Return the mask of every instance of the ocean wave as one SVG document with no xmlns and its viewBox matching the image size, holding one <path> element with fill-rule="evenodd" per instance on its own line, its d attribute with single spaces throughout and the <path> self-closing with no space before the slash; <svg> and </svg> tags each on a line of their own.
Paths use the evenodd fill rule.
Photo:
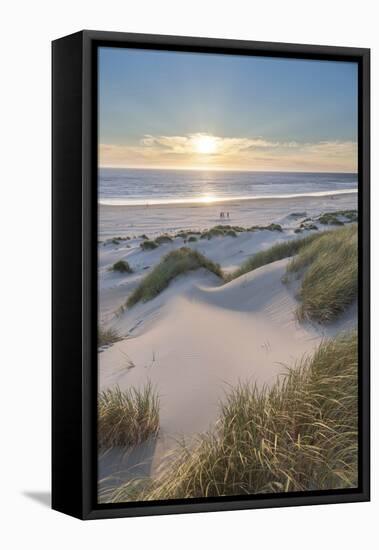
<svg viewBox="0 0 379 550">
<path fill-rule="evenodd" d="M 159 198 L 154 199 L 146 198 L 99 198 L 99 204 L 105 206 L 153 206 L 176 205 L 188 205 L 190 204 L 205 205 L 242 201 L 267 200 L 282 200 L 298 198 L 316 198 L 341 195 L 355 194 L 359 191 L 356 189 L 342 189 L 340 190 L 316 191 L 301 193 L 276 194 L 266 195 L 233 196 L 215 197 L 204 196 L 200 197 Z"/>
</svg>

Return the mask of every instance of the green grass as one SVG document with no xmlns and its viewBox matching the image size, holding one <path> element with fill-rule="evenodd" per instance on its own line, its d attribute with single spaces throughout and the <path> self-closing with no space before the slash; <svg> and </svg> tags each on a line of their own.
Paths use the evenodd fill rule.
<svg viewBox="0 0 379 550">
<path fill-rule="evenodd" d="M 164 256 L 157 266 L 146 276 L 140 284 L 129 297 L 127 301 L 127 306 L 130 307 L 140 301 L 145 302 L 155 297 L 167 287 L 173 279 L 187 272 L 201 268 L 205 268 L 222 278 L 222 273 L 220 267 L 200 253 L 187 247 L 183 247 L 173 251 Z"/>
<path fill-rule="evenodd" d="M 178 449 L 174 458 L 154 480 L 127 482 L 106 496 L 107 502 L 121 502 L 131 500 L 155 500 L 185 498 L 230 496 L 235 495 L 353 488 L 357 486 L 358 433 L 357 336 L 355 332 L 323 343 L 311 358 L 305 359 L 286 372 L 271 389 L 260 389 L 250 384 L 240 384 L 230 391 L 221 407 L 219 420 L 214 429 L 198 437 L 198 442 L 192 447 L 183 446 Z"/>
<path fill-rule="evenodd" d="M 235 236 L 239 233 L 254 231 L 260 231 L 265 230 L 282 232 L 283 230 L 280 224 L 272 223 L 266 226 L 254 226 L 247 228 L 247 227 L 228 225 L 229 224 L 221 225 L 217 225 L 213 227 L 208 230 L 202 232 L 200 238 L 209 240 L 215 237 L 224 236 Z"/>
<path fill-rule="evenodd" d="M 140 248 L 141 246 L 142 250 L 152 250 L 158 247 L 158 244 L 155 242 L 151 240 L 146 240 L 140 243 Z"/>
<path fill-rule="evenodd" d="M 357 225 L 353 224 L 333 231 L 323 233 L 319 237 L 299 249 L 298 254 L 289 264 L 287 268 L 288 273 L 296 274 L 301 280 L 301 285 L 298 294 L 301 303 L 298 309 L 298 316 L 301 320 L 310 319 L 325 323 L 335 320 L 357 297 L 358 271 Z"/>
<path fill-rule="evenodd" d="M 169 243 L 173 242 L 173 239 L 168 235 L 160 235 L 155 239 L 155 243 L 159 245 L 162 244 Z"/>
<path fill-rule="evenodd" d="M 98 443 L 100 448 L 110 448 L 114 446 L 133 446 L 143 442 L 149 438 L 157 435 L 159 430 L 159 399 L 150 382 L 140 390 L 132 388 L 122 392 L 119 387 L 101 392 L 98 398 Z"/>
<path fill-rule="evenodd" d="M 357 210 L 341 210 L 322 214 L 318 219 L 319 222 L 325 225 L 344 225 L 344 221 L 340 219 L 342 217 L 348 220 L 348 222 L 358 222 L 358 214 Z"/>
<path fill-rule="evenodd" d="M 130 266 L 128 262 L 123 260 L 121 260 L 116 262 L 111 266 L 110 270 L 115 271 L 122 273 L 132 273 L 133 271 Z"/>
<path fill-rule="evenodd" d="M 224 233 L 228 231 L 228 230 L 232 230 L 238 233 L 239 232 L 244 232 L 248 231 L 248 229 L 241 226 L 237 226 L 226 224 L 225 225 L 221 224 L 222 225 L 217 225 L 212 228 L 212 229 L 219 230 L 223 231 Z"/>
<path fill-rule="evenodd" d="M 308 244 L 318 237 L 318 234 L 310 234 L 305 237 L 277 243 L 268 249 L 258 252 L 254 255 L 246 260 L 236 271 L 230 274 L 227 278 L 228 281 L 232 280 L 242 275 L 265 265 L 297 254 L 301 248 Z"/>
<path fill-rule="evenodd" d="M 283 230 L 281 225 L 279 224 L 272 223 L 266 226 L 252 226 L 248 229 L 251 231 L 260 231 L 265 230 L 282 232 Z"/>
<path fill-rule="evenodd" d="M 225 233 L 223 229 L 220 229 L 216 227 L 210 229 L 209 230 L 202 233 L 200 237 L 202 239 L 207 239 L 209 240 L 215 237 L 222 236 L 224 236 Z"/>
<path fill-rule="evenodd" d="M 335 320 L 356 298 L 358 270 L 357 225 L 353 224 L 336 230 L 310 234 L 305 237 L 277 243 L 268 249 L 257 253 L 242 264 L 237 270 L 225 278 L 229 281 L 269 263 L 296 255 L 289 264 L 287 269 L 288 275 L 295 274 L 302 280 L 298 295 L 301 304 L 298 309 L 298 316 L 301 320 L 310 319 L 325 323 Z"/>
<path fill-rule="evenodd" d="M 114 329 L 110 328 L 107 329 L 103 327 L 99 327 L 98 330 L 98 347 L 101 347 L 106 345 L 110 345 L 120 340 L 121 338 L 118 333 Z"/>
<path fill-rule="evenodd" d="M 191 230 L 181 230 L 173 236 L 176 238 L 177 237 L 181 238 L 186 239 L 192 235 L 201 235 L 201 231 Z"/>
<path fill-rule="evenodd" d="M 318 231 L 318 226 L 312 222 L 308 221 L 309 222 L 304 222 L 300 224 L 299 228 L 302 230 L 307 230 L 305 231 L 314 230 Z"/>
<path fill-rule="evenodd" d="M 239 226 L 235 226 L 227 224 L 223 225 L 217 225 L 203 232 L 200 237 L 202 239 L 206 239 L 210 240 L 214 237 L 223 236 L 228 236 L 237 237 L 237 233 L 247 232 L 249 229 Z"/>
</svg>

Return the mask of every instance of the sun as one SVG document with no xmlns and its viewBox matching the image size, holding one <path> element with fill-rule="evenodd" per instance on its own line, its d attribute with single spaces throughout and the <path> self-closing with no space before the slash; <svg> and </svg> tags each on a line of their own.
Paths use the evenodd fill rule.
<svg viewBox="0 0 379 550">
<path fill-rule="evenodd" d="M 193 145 L 195 152 L 206 155 L 215 153 L 217 150 L 217 138 L 210 135 L 201 134 L 194 137 L 193 140 Z"/>
</svg>

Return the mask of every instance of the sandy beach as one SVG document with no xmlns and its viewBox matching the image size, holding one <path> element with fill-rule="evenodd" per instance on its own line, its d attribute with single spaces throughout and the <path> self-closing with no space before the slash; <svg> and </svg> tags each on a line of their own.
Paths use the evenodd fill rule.
<svg viewBox="0 0 379 550">
<path fill-rule="evenodd" d="M 313 352 L 323 339 L 353 328 L 356 323 L 356 304 L 352 305 L 336 322 L 323 325 L 313 322 L 299 322 L 296 316 L 298 283 L 283 284 L 289 258 L 273 262 L 226 283 L 214 274 L 203 268 L 178 277 L 154 299 L 124 308 L 127 298 L 165 255 L 184 246 L 197 251 L 221 266 L 224 274 L 237 269 L 246 259 L 276 243 L 299 238 L 305 234 L 295 232 L 304 218 L 313 221 L 320 232 L 332 227 L 316 222 L 321 213 L 356 207 L 356 194 L 335 197 L 280 201 L 253 201 L 221 205 L 231 216 L 223 222 L 247 226 L 272 223 L 281 223 L 282 231 L 263 230 L 240 232 L 234 237 L 222 236 L 188 242 L 174 232 L 184 229 L 205 230 L 220 223 L 217 213 L 220 205 L 185 206 L 115 207 L 100 207 L 100 235 L 107 238 L 99 243 L 99 324 L 117 332 L 121 340 L 99 349 L 99 391 L 117 387 L 123 390 L 133 387 L 139 388 L 150 380 L 160 396 L 160 427 L 158 439 L 128 450 L 121 448 L 108 450 L 99 456 L 99 477 L 106 487 L 137 475 L 154 475 L 165 460 L 166 454 L 182 439 L 189 443 L 196 434 L 207 431 L 216 422 L 220 403 L 229 387 L 247 379 L 260 387 L 269 386 L 290 366 Z M 153 238 L 159 234 L 169 234 L 173 240 L 150 250 L 143 250 L 140 245 L 146 237 Z M 110 267 L 119 260 L 127 261 L 133 273 L 110 272 Z"/>
<path fill-rule="evenodd" d="M 143 233 L 153 236 L 166 232 L 174 232 L 184 229 L 202 230 L 220 223 L 220 211 L 229 212 L 229 219 L 221 221 L 235 225 L 249 226 L 254 224 L 281 223 L 291 226 L 295 220 L 287 217 L 294 212 L 306 212 L 307 216 L 314 216 L 320 213 L 355 208 L 357 204 L 357 192 L 352 192 L 341 195 L 336 194 L 327 196 L 272 199 L 272 198 L 235 201 L 206 204 L 173 204 L 142 206 L 113 206 L 99 205 L 99 239 L 101 240 L 118 236 L 136 236 Z"/>
<path fill-rule="evenodd" d="M 357 75 L 353 64 L 249 56 L 166 52 L 108 49 L 99 57 L 99 116 L 97 184 L 98 296 L 98 498 L 103 504 L 327 490 L 356 487 L 358 467 L 357 441 L 358 365 L 357 303 L 358 297 L 358 196 L 359 188 Z"/>
</svg>

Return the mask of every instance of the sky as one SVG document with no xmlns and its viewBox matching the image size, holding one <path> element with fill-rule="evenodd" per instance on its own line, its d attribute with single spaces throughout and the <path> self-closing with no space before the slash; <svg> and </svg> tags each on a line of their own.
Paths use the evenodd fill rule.
<svg viewBox="0 0 379 550">
<path fill-rule="evenodd" d="M 357 64 L 348 62 L 319 61 L 211 54 L 125 49 L 102 47 L 99 51 L 99 166 L 142 168 L 338 172 L 357 172 Z"/>
</svg>

